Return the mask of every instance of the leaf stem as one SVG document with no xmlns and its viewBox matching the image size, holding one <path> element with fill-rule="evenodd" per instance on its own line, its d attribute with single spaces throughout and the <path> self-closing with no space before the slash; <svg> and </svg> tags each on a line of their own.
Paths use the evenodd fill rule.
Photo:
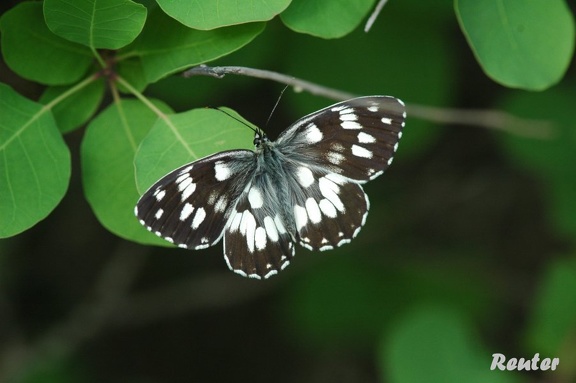
<svg viewBox="0 0 576 383">
<path fill-rule="evenodd" d="M 127 81 L 120 76 L 116 76 L 116 81 L 123 86 L 132 94 L 137 98 L 156 114 L 160 119 L 168 120 L 168 116 L 158 108 L 147 98 Z"/>
<path fill-rule="evenodd" d="M 165 123 L 170 129 L 174 135 L 181 144 L 187 151 L 192 158 L 199 158 L 195 153 L 190 147 L 186 141 L 181 135 L 177 128 L 172 121 L 168 115 L 164 113 L 157 107 L 147 98 L 140 92 L 136 89 L 127 81 L 121 77 L 117 75 L 116 81 L 123 86 L 157 115 L 160 119 L 164 120 Z"/>
<path fill-rule="evenodd" d="M 105 61 L 94 47 L 91 46 L 90 48 L 94 56 L 102 68 L 106 68 L 107 66 L 106 62 Z"/>
<path fill-rule="evenodd" d="M 61 94 L 43 106 L 43 110 L 50 110 L 65 99 L 87 86 L 91 83 L 99 79 L 99 77 L 97 74 L 93 74 L 82 81 L 78 83 Z"/>
</svg>

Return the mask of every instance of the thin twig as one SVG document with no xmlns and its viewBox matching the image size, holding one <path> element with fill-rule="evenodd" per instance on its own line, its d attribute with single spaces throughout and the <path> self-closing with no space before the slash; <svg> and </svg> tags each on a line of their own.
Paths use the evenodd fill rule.
<svg viewBox="0 0 576 383">
<path fill-rule="evenodd" d="M 364 30 L 367 34 L 371 28 L 377 18 L 382 10 L 384 6 L 387 2 L 389 0 L 380 0 L 373 12 L 370 16 L 365 26 Z"/>
<path fill-rule="evenodd" d="M 191 77 L 197 75 L 209 76 L 218 78 L 222 78 L 227 74 L 234 74 L 270 80 L 285 84 L 291 86 L 297 91 L 306 91 L 312 94 L 325 97 L 336 100 L 344 100 L 356 97 L 356 95 L 316 84 L 308 81 L 276 72 L 265 70 L 236 66 L 230 66 L 210 67 L 205 65 L 201 65 L 191 68 L 183 73 L 183 77 Z"/>
<path fill-rule="evenodd" d="M 502 111 L 487 109 L 462 109 L 433 107 L 415 104 L 408 104 L 407 108 L 409 116 L 440 123 L 474 126 L 500 130 L 520 136 L 541 139 L 551 139 L 554 135 L 555 131 L 553 122 L 545 120 L 524 119 Z M 218 78 L 222 78 L 227 74 L 241 75 L 270 80 L 289 85 L 297 91 L 306 91 L 312 94 L 339 101 L 357 97 L 358 95 L 323 86 L 304 80 L 276 72 L 245 67 L 233 66 L 225 66 L 211 67 L 203 65 L 191 68 L 183 73 L 183 77 L 191 77 L 197 75 L 209 76 Z"/>
</svg>

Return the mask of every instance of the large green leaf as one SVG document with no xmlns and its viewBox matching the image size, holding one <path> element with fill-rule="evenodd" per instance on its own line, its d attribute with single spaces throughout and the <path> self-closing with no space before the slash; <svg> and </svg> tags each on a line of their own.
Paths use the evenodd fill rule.
<svg viewBox="0 0 576 383">
<path fill-rule="evenodd" d="M 65 133 L 77 128 L 83 124 L 94 114 L 101 102 L 104 95 L 104 81 L 100 79 L 89 84 L 60 102 L 53 107 L 52 112 L 59 128 L 61 132 Z M 56 86 L 52 87 L 48 87 L 42 95 L 39 101 L 43 104 L 47 104 L 71 88 L 68 86 Z"/>
<path fill-rule="evenodd" d="M 91 63 L 93 58 L 92 54 L 88 48 L 78 44 L 67 41 L 53 34 L 45 24 L 42 9 L 42 2 L 24 2 L 14 7 L 4 14 L 0 20 L 1 43 L 3 56 L 8 66 L 15 72 L 22 77 L 48 85 L 63 85 L 70 84 L 78 80 L 85 74 Z"/>
<path fill-rule="evenodd" d="M 136 176 L 138 189 L 143 192 L 161 177 L 180 166 L 192 161 L 223 150 L 243 148 L 249 149 L 253 148 L 253 132 L 246 126 L 220 111 L 206 108 L 207 109 L 195 109 L 182 113 L 170 115 L 157 121 L 140 145 L 135 160 Z M 230 110 L 224 109 L 229 113 L 241 119 L 239 115 Z"/>
<path fill-rule="evenodd" d="M 336 38 L 344 36 L 351 32 L 357 27 L 373 6 L 375 0 L 317 0 L 313 1 L 305 0 L 293 0 L 289 8 L 281 14 L 281 19 L 288 27 L 295 31 L 309 34 L 315 36 L 325 38 Z"/>
<path fill-rule="evenodd" d="M 82 44 L 95 49 L 118 49 L 132 42 L 142 30 L 146 17 L 147 10 L 143 5 L 135 3 L 129 0 L 44 0 L 44 13 L 47 25 L 55 34 L 70 41 Z"/>
<path fill-rule="evenodd" d="M 178 71 L 212 60 L 230 53 L 251 42 L 264 28 L 264 23 L 254 23 L 222 28 L 211 31 L 200 31 L 190 29 L 168 17 L 160 11 L 150 13 L 145 29 L 133 45 L 126 48 L 127 55 L 135 55 L 140 57 L 144 74 L 148 82 L 154 82 L 161 78 Z"/>
<path fill-rule="evenodd" d="M 51 112 L 40 104 L 31 101 L 21 96 L 4 84 L 0 84 L 0 165 L 0 237 L 8 237 L 19 233 L 29 228 L 47 216 L 61 200 L 67 190 L 70 173 L 70 153 L 57 127 Z"/>
<path fill-rule="evenodd" d="M 460 25 L 478 61 L 488 76 L 505 86 L 530 90 L 542 90 L 558 82 L 566 72 L 574 51 L 575 31 L 573 18 L 569 9 L 564 0 L 505 0 L 484 1 L 472 0 L 455 0 L 455 7 Z"/>
<path fill-rule="evenodd" d="M 136 187 L 134 176 L 134 157 L 138 146 L 158 117 L 155 113 L 138 100 L 123 100 L 111 105 L 94 119 L 87 128 L 81 149 L 83 183 L 86 196 L 95 214 L 99 220 L 107 229 L 121 237 L 144 243 L 169 244 L 142 228 L 134 215 L 134 207 L 139 197 Z M 164 112 L 171 112 L 166 105 L 156 102 L 156 106 Z"/>
<path fill-rule="evenodd" d="M 261 21 L 268 21 L 281 12 L 290 4 L 290 0 L 245 0 L 241 1 L 233 0 L 197 0 L 193 1 L 185 0 L 156 0 L 164 12 L 181 23 L 191 28 L 203 30 L 208 30 L 226 26 Z"/>
<path fill-rule="evenodd" d="M 454 383 L 482 383 L 489 382 L 493 383 L 516 382 L 516 377 L 512 371 L 502 374 L 497 371 L 491 371 L 492 353 L 481 349 L 470 325 L 456 312 L 446 308 L 427 306 L 418 309 L 403 317 L 397 326 L 383 336 L 380 348 L 380 365 L 382 374 L 386 377 L 385 381 L 392 383 L 412 383 L 431 382 Z"/>
</svg>

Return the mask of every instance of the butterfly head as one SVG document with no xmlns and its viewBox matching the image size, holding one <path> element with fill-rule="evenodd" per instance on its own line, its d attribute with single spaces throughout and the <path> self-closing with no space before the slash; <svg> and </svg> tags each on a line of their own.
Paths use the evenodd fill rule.
<svg viewBox="0 0 576 383">
<path fill-rule="evenodd" d="M 266 134 L 260 131 L 256 131 L 255 134 L 254 138 L 253 143 L 256 149 L 260 149 L 268 143 L 270 142 Z"/>
</svg>

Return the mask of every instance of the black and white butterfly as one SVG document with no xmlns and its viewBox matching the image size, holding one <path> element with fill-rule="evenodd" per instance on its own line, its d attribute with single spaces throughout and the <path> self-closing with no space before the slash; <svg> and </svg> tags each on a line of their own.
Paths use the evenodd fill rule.
<svg viewBox="0 0 576 383">
<path fill-rule="evenodd" d="M 220 152 L 185 165 L 169 173 L 154 184 L 138 201 L 135 212 L 140 222 L 150 231 L 172 243 L 187 249 L 201 249 L 214 245 L 224 238 L 224 257 L 229 268 L 240 275 L 252 278 L 268 278 L 286 267 L 295 254 L 295 242 L 311 250 L 328 250 L 346 243 L 356 236 L 365 222 L 369 208 L 369 200 L 360 185 L 383 173 L 391 163 L 404 127 L 406 114 L 403 102 L 393 97 L 385 96 L 358 97 L 327 107 L 302 118 L 288 128 L 272 143 L 262 131 L 256 131 L 254 140 L 255 150 L 233 150 Z"/>
</svg>

